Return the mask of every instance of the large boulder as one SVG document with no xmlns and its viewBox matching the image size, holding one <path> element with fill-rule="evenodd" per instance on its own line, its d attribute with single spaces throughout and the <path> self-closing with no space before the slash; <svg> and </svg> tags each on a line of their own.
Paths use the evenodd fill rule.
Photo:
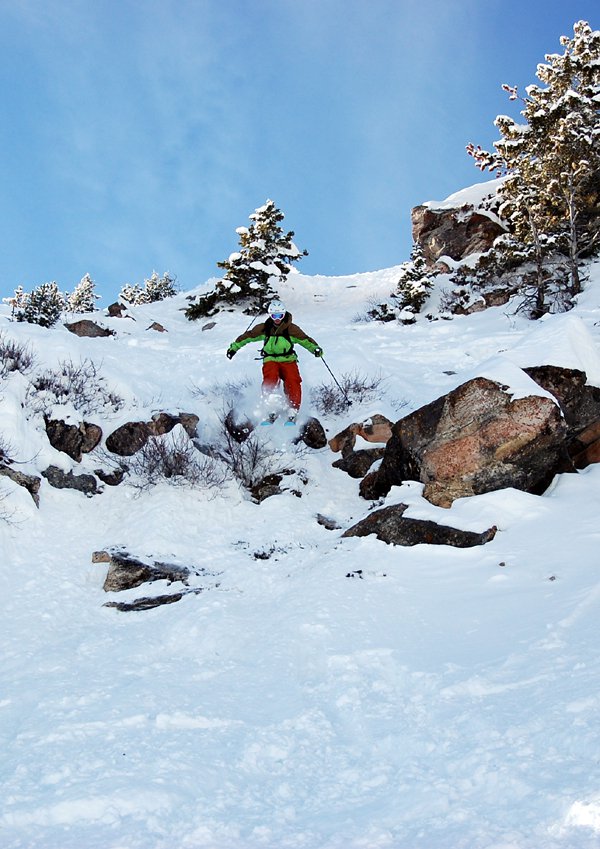
<svg viewBox="0 0 600 849">
<path fill-rule="evenodd" d="M 396 423 L 379 469 L 365 478 L 361 485 L 361 494 L 367 498 L 377 498 L 388 493 L 392 485 L 400 485 L 405 479 L 424 482 L 424 497 L 436 505 L 447 507 L 457 498 L 509 487 L 540 494 L 545 490 L 556 473 L 573 469 L 565 444 L 566 425 L 558 404 L 547 396 L 535 395 L 514 399 L 500 383 L 479 376 L 463 384 L 444 396 L 423 407 Z"/>
<path fill-rule="evenodd" d="M 420 544 L 448 545 L 461 548 L 471 547 L 484 544 L 493 539 L 498 529 L 494 526 L 481 533 L 465 531 L 426 520 L 407 518 L 403 515 L 407 508 L 405 503 L 382 508 L 373 512 L 342 534 L 342 537 L 365 536 L 375 534 L 377 538 L 389 544 L 408 546 Z"/>
<path fill-rule="evenodd" d="M 443 256 L 447 256 L 454 260 L 458 261 L 474 253 L 485 252 L 491 248 L 496 238 L 504 233 L 505 229 L 492 217 L 474 209 L 472 205 L 466 204 L 457 208 L 447 208 L 435 209 L 428 205 L 417 206 L 411 211 L 413 241 L 421 246 L 425 259 L 432 265 Z"/>
</svg>

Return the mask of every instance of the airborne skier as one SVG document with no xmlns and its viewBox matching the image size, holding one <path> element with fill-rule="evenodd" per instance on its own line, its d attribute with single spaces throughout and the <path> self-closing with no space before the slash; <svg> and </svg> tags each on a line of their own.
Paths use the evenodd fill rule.
<svg viewBox="0 0 600 849">
<path fill-rule="evenodd" d="M 264 341 L 261 353 L 263 359 L 262 372 L 263 376 L 262 389 L 263 397 L 267 398 L 277 387 L 281 380 L 289 407 L 287 424 L 294 424 L 301 404 L 301 378 L 298 366 L 298 358 L 293 346 L 298 343 L 317 357 L 323 356 L 323 351 L 315 340 L 310 337 L 297 325 L 292 322 L 292 314 L 287 312 L 281 300 L 274 300 L 268 306 L 269 315 L 265 322 L 258 324 L 237 337 L 227 350 L 226 355 L 230 359 L 245 345 L 252 342 Z M 271 411 L 265 424 L 272 423 L 277 417 L 277 412 Z"/>
</svg>

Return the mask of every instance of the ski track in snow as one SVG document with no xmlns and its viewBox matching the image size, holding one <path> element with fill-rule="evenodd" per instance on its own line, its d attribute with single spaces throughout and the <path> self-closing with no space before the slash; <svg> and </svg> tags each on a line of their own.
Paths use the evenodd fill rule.
<svg viewBox="0 0 600 849">
<path fill-rule="evenodd" d="M 302 456 L 306 477 L 301 499 L 288 492 L 255 505 L 232 483 L 216 496 L 162 485 L 138 498 L 125 484 L 89 499 L 79 493 L 42 486 L 39 512 L 25 491 L 7 484 L 15 521 L 0 524 L 3 665 L 0 670 L 0 846 L 4 849 L 545 849 L 597 849 L 600 839 L 600 701 L 597 633 L 600 593 L 597 553 L 600 467 L 558 479 L 543 498 L 508 490 L 456 502 L 449 512 L 426 503 L 414 481 L 393 489 L 387 503 L 408 502 L 410 514 L 478 531 L 497 523 L 498 536 L 482 549 L 389 548 L 372 537 L 345 539 L 315 523 L 317 512 L 334 517 L 345 528 L 366 514 L 370 505 L 358 497 L 358 483 L 330 466 L 334 458 L 327 449 Z M 369 295 L 390 293 L 398 270 L 338 279 L 291 276 L 284 297 L 302 327 L 322 343 L 335 373 L 386 374 L 382 396 L 327 424 L 330 434 L 377 411 L 396 419 L 456 386 L 485 362 L 502 372 L 553 354 L 563 365 L 594 363 L 599 335 L 592 287 L 573 316 L 558 316 L 534 326 L 496 309 L 466 318 L 402 328 L 353 322 Z M 238 316 L 226 315 L 206 334 L 181 317 L 181 298 L 137 310 L 135 323 L 115 319 L 116 340 L 77 340 L 65 331 L 2 323 L 3 330 L 29 341 L 48 366 L 66 357 L 101 356 L 103 373 L 129 405 L 104 426 L 108 429 L 159 408 L 198 412 L 202 437 L 214 430 L 219 398 L 214 385 L 247 376 L 243 403 L 255 403 L 259 364 L 238 354 L 234 368 L 223 358 L 227 345 L 243 328 Z M 206 568 L 190 585 L 206 588 L 172 605 L 134 614 L 103 607 L 105 566 L 91 563 L 92 551 L 121 544 L 133 553 Z M 1 425 L 20 456 L 70 465 L 44 443 L 40 429 L 22 428 L 9 413 L 20 409 L 5 384 Z M 328 381 L 321 362 L 301 356 L 306 412 L 311 387 Z M 145 332 L 155 318 L 168 327 L 168 335 Z M 152 593 L 175 591 L 164 583 Z"/>
</svg>

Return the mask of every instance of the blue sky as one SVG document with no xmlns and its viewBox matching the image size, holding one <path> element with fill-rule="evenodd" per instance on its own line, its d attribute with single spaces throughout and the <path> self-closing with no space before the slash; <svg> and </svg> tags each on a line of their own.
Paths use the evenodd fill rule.
<svg viewBox="0 0 600 849">
<path fill-rule="evenodd" d="M 188 290 L 219 274 L 216 264 L 237 248 L 236 227 L 248 224 L 248 215 L 270 197 L 285 214 L 285 228 L 295 231 L 297 245 L 310 251 L 297 267 L 306 273 L 332 275 L 378 270 L 407 260 L 411 249 L 410 208 L 484 179 L 464 150 L 469 141 L 489 147 L 498 136 L 492 123 L 497 114 L 515 112 L 500 86 L 505 82 L 522 86 L 535 82 L 535 69 L 548 52 L 562 52 L 559 40 L 581 18 L 600 28 L 598 0 L 135 0 L 0 0 L 1 169 L 0 240 L 0 297 L 53 280 L 70 292 L 85 273 L 91 273 L 105 307 L 126 283 L 140 283 L 154 271 L 176 274 L 181 289 Z"/>
</svg>

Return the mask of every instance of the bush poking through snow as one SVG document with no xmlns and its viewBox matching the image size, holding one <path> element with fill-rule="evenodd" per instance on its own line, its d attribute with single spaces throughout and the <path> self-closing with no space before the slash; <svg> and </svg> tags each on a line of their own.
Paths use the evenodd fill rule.
<svg viewBox="0 0 600 849">
<path fill-rule="evenodd" d="M 313 388 L 311 392 L 311 399 L 314 407 L 323 416 L 331 415 L 335 416 L 340 415 L 347 411 L 350 403 L 366 403 L 381 398 L 382 393 L 380 389 L 383 380 L 381 376 L 370 378 L 356 371 L 349 373 L 345 373 L 340 376 L 339 385 L 332 383 L 324 383 Z"/>
<path fill-rule="evenodd" d="M 89 415 L 110 409 L 117 412 L 123 405 L 123 400 L 117 395 L 106 388 L 105 379 L 99 374 L 97 366 L 90 359 L 84 359 L 77 365 L 70 360 L 62 361 L 58 369 L 48 369 L 32 379 L 27 395 L 27 404 L 37 412 L 45 412 L 50 405 L 71 403 L 81 414 Z"/>
<path fill-rule="evenodd" d="M 237 481 L 249 491 L 262 482 L 266 477 L 283 473 L 286 469 L 284 461 L 284 452 L 274 449 L 265 442 L 261 440 L 253 433 L 243 441 L 238 441 L 227 425 L 228 412 L 221 417 L 221 430 L 219 443 L 211 448 L 211 454 L 223 462 Z"/>
<path fill-rule="evenodd" d="M 174 486 L 188 486 L 217 491 L 226 481 L 227 475 L 216 460 L 200 453 L 181 426 L 177 426 L 170 433 L 160 436 L 151 436 L 146 443 L 132 458 L 129 464 L 131 486 L 143 491 L 164 482 Z"/>
<path fill-rule="evenodd" d="M 6 378 L 11 372 L 18 372 L 25 374 L 31 370 L 35 363 L 35 358 L 31 350 L 27 344 L 17 342 L 6 337 L 4 333 L 0 333 L 0 378 Z"/>
</svg>

